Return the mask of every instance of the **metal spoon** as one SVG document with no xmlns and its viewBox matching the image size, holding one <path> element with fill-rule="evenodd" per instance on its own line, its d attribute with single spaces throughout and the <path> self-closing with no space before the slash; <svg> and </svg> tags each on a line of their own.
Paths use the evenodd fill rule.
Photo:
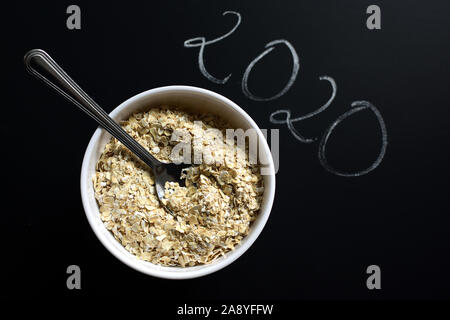
<svg viewBox="0 0 450 320">
<path fill-rule="evenodd" d="M 188 166 L 182 163 L 178 165 L 171 163 L 163 163 L 155 158 L 141 145 L 135 140 L 100 107 L 93 99 L 89 97 L 61 67 L 44 51 L 40 49 L 33 49 L 26 53 L 24 57 L 24 62 L 28 72 L 44 82 L 70 101 L 87 114 L 114 137 L 118 140 L 152 169 L 155 179 L 156 193 L 161 204 L 170 214 L 175 215 L 172 211 L 164 205 L 162 201 L 165 191 L 165 182 L 177 182 L 184 187 L 184 181 L 179 178 L 181 175 L 181 170 Z"/>
</svg>

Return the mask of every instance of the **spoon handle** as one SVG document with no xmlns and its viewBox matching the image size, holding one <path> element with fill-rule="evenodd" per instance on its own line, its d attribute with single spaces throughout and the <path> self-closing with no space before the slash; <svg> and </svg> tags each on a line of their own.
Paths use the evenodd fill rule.
<svg viewBox="0 0 450 320">
<path fill-rule="evenodd" d="M 89 97 L 61 67 L 44 51 L 40 49 L 33 49 L 26 53 L 24 60 L 25 65 L 28 72 L 44 82 L 70 101 L 87 114 L 114 137 L 116 138 L 131 151 L 149 166 L 154 169 L 163 164 L 155 158 L 140 144 L 135 140 L 100 107 L 93 99 Z"/>
</svg>

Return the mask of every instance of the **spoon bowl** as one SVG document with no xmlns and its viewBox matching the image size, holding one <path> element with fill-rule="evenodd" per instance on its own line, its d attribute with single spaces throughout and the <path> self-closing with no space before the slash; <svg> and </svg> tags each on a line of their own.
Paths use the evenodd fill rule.
<svg viewBox="0 0 450 320">
<path fill-rule="evenodd" d="M 201 88 L 190 86 L 174 85 L 170 86 L 154 88 L 132 96 L 114 109 L 109 115 L 117 122 L 128 119 L 133 113 L 144 112 L 162 105 L 174 106 L 181 110 L 191 113 L 206 113 L 215 115 L 225 120 L 230 124 L 231 128 L 254 129 L 258 136 L 260 151 L 259 159 L 261 164 L 268 172 L 263 176 L 264 190 L 261 206 L 255 221 L 251 224 L 249 233 L 234 249 L 212 263 L 203 265 L 184 267 L 168 267 L 141 260 L 126 250 L 114 237 L 101 220 L 99 208 L 95 195 L 94 186 L 92 178 L 96 171 L 96 165 L 111 137 L 109 133 L 99 127 L 94 133 L 86 149 L 80 176 L 80 186 L 83 205 L 86 216 L 92 229 L 101 243 L 118 259 L 128 266 L 145 274 L 166 279 L 186 279 L 199 277 L 216 272 L 234 262 L 250 248 L 261 233 L 270 215 L 275 193 L 275 171 L 272 156 L 264 135 L 250 116 L 233 101 L 217 93 Z M 265 264 L 265 257 L 261 257 L 261 264 Z"/>
</svg>

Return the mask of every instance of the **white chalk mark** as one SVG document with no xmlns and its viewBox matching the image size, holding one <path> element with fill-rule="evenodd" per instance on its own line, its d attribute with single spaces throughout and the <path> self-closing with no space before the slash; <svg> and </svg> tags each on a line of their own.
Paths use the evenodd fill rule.
<svg viewBox="0 0 450 320">
<path fill-rule="evenodd" d="M 331 104 L 335 98 L 337 91 L 337 87 L 336 83 L 332 77 L 326 76 L 321 76 L 318 80 L 325 80 L 329 82 L 332 88 L 332 93 L 330 99 L 326 103 L 316 110 L 305 115 L 295 118 L 291 118 L 291 114 L 290 110 L 285 109 L 276 111 L 271 114 L 269 119 L 271 123 L 278 124 L 286 124 L 292 135 L 298 140 L 303 143 L 310 143 L 316 140 L 316 138 L 307 138 L 301 135 L 298 131 L 293 125 L 293 122 L 304 120 L 312 117 L 322 112 L 328 108 Z M 281 120 L 275 119 L 275 115 L 282 114 L 286 114 L 286 118 Z"/>
<path fill-rule="evenodd" d="M 231 76 L 231 73 L 223 79 L 219 79 L 211 75 L 206 69 L 204 61 L 204 51 L 206 46 L 215 43 L 228 37 L 237 29 L 241 22 L 241 16 L 238 12 L 230 11 L 226 11 L 221 15 L 225 16 L 227 14 L 235 14 L 238 18 L 237 22 L 233 28 L 227 33 L 213 40 L 207 41 L 205 37 L 198 37 L 186 40 L 184 43 L 184 47 L 189 48 L 200 47 L 198 57 L 198 62 L 199 68 L 202 74 L 209 80 L 215 83 L 220 84 L 225 84 Z"/>
<path fill-rule="evenodd" d="M 265 48 L 268 48 L 254 59 L 248 66 L 243 76 L 242 81 L 242 90 L 245 95 L 249 98 L 256 101 L 268 101 L 276 99 L 280 97 L 286 93 L 291 87 L 295 81 L 300 67 L 298 54 L 293 46 L 286 40 L 281 39 L 279 40 L 275 40 L 266 44 Z M 275 44 L 285 44 L 289 49 L 291 53 L 293 60 L 292 72 L 289 80 L 285 87 L 281 91 L 275 95 L 271 97 L 265 98 L 256 96 L 249 91 L 248 86 L 248 78 L 252 70 L 256 63 L 273 50 Z"/>
<path fill-rule="evenodd" d="M 232 11 L 226 11 L 221 15 L 225 16 L 227 14 L 235 14 L 238 18 L 238 20 L 235 26 L 227 33 L 215 39 L 208 41 L 205 42 L 205 46 L 210 44 L 215 43 L 231 35 L 237 28 L 240 25 L 241 21 L 241 17 L 240 13 Z M 185 47 L 197 47 L 201 45 L 202 44 L 194 43 L 190 43 L 194 41 L 199 38 L 194 38 L 185 41 L 184 44 Z"/>
<path fill-rule="evenodd" d="M 339 116 L 332 124 L 327 130 L 323 136 L 320 143 L 318 156 L 320 162 L 325 169 L 330 172 L 337 175 L 347 177 L 355 177 L 359 176 L 364 175 L 375 169 L 381 162 L 385 154 L 388 142 L 387 139 L 387 132 L 385 123 L 381 114 L 377 108 L 367 101 L 354 101 L 351 105 L 352 109 Z M 382 141 L 380 152 L 376 160 L 368 168 L 354 173 L 350 173 L 339 171 L 328 164 L 325 153 L 326 151 L 326 145 L 329 138 L 331 134 L 337 125 L 348 117 L 356 113 L 365 109 L 369 109 L 374 112 L 379 122 L 381 131 Z"/>
</svg>

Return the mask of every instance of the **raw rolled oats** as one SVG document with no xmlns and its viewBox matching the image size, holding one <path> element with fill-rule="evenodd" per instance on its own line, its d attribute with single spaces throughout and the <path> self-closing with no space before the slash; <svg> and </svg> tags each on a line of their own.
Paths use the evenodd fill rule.
<svg viewBox="0 0 450 320">
<path fill-rule="evenodd" d="M 167 212 L 160 204 L 156 194 L 154 179 L 151 170 L 113 137 L 106 146 L 97 164 L 94 180 L 95 195 L 99 206 L 101 218 L 107 228 L 126 249 L 140 259 L 167 266 L 191 266 L 210 263 L 235 247 L 248 234 L 250 226 L 258 214 L 264 189 L 258 166 L 250 164 L 246 158 L 237 161 L 235 156 L 237 147 L 225 143 L 219 144 L 212 136 L 211 129 L 215 128 L 224 133 L 226 128 L 231 128 L 223 120 L 209 114 L 193 114 L 171 108 L 164 107 L 151 109 L 147 112 L 136 113 L 121 123 L 122 127 L 157 159 L 164 162 L 174 161 L 172 150 L 181 139 L 172 139 L 174 131 L 179 130 L 202 137 L 200 145 L 191 142 L 195 154 L 196 148 L 208 148 L 208 155 L 213 158 L 187 168 L 182 174 L 186 187 L 181 187 L 176 183 L 166 183 L 164 203 L 171 209 L 174 215 Z"/>
</svg>

